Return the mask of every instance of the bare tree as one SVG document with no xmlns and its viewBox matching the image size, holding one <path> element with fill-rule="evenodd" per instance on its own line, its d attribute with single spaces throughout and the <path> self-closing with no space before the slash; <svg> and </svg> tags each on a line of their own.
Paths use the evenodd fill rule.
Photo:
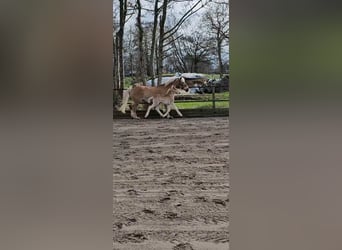
<svg viewBox="0 0 342 250">
<path fill-rule="evenodd" d="M 163 70 L 163 58 L 164 46 L 163 47 L 164 40 L 165 31 L 164 33 L 165 26 L 165 22 L 166 20 L 167 10 L 168 0 L 163 0 L 162 15 L 160 16 L 159 35 L 159 41 L 158 50 L 157 63 L 158 85 L 161 83 Z"/>
<path fill-rule="evenodd" d="M 114 59 L 113 57 L 114 67 L 113 72 L 114 90 L 118 91 L 121 96 L 124 86 L 124 57 L 123 53 L 124 49 L 124 37 L 125 25 L 128 19 L 133 16 L 134 6 L 127 0 L 119 0 L 119 13 L 117 14 L 116 6 L 114 4 L 113 27 L 113 53 Z"/>
<path fill-rule="evenodd" d="M 224 72 L 222 71 L 224 70 L 222 58 L 222 49 L 224 42 L 228 42 L 229 38 L 229 11 L 229 7 L 228 2 L 222 2 L 218 1 L 214 2 L 206 12 L 203 19 L 208 29 L 213 35 L 216 41 L 219 69 L 220 77 L 222 78 Z"/>
<path fill-rule="evenodd" d="M 184 54 L 183 43 L 181 39 L 173 39 L 170 44 L 171 49 L 169 57 L 168 56 L 167 60 L 171 66 L 172 65 L 174 69 L 178 72 L 189 72 L 186 61 L 185 62 Z"/>
<path fill-rule="evenodd" d="M 158 23 L 158 17 L 160 12 L 160 8 L 158 6 L 159 1 L 157 0 L 155 0 L 154 5 L 154 17 L 152 34 L 150 56 L 149 63 L 150 61 L 149 71 L 150 75 L 152 78 L 152 86 L 156 85 L 155 84 L 154 80 L 155 76 L 154 63 L 154 59 L 156 44 L 156 38 Z"/>
<path fill-rule="evenodd" d="M 218 59 L 219 70 L 221 74 L 224 72 L 225 54 L 224 48 L 228 41 L 228 8 L 226 3 L 221 0 L 113 0 L 118 2 L 120 9 L 117 8 L 117 21 L 114 25 L 114 39 L 113 43 L 114 55 L 114 85 L 118 88 L 123 88 L 124 84 L 124 73 L 123 64 L 125 59 L 126 73 L 135 74 L 135 80 L 145 83 L 147 76 L 152 77 L 152 85 L 155 85 L 154 79 L 157 74 L 158 80 L 157 84 L 160 84 L 165 65 L 164 62 L 169 64 L 166 69 L 170 71 L 186 72 L 193 71 L 209 71 L 212 67 L 213 58 Z M 195 13 L 203 8 L 209 9 L 202 18 L 206 25 L 196 28 L 196 30 L 203 29 L 199 32 L 193 32 L 194 28 L 189 34 L 184 33 L 183 28 Z M 135 23 L 136 28 L 131 36 L 127 36 L 125 30 L 125 24 L 133 15 L 136 18 Z M 213 38 L 216 41 L 214 51 L 209 45 Z M 199 34 L 206 35 L 210 33 L 211 40 L 206 37 L 200 37 Z M 129 22 L 130 27 L 135 22 Z"/>
<path fill-rule="evenodd" d="M 138 53 L 135 53 L 136 47 L 136 41 L 135 37 L 136 35 L 135 30 L 130 27 L 130 28 L 126 33 L 125 31 L 124 46 L 124 60 L 125 66 L 124 71 L 125 75 L 133 76 L 133 75 L 136 71 L 137 67 L 136 66 L 136 56 L 134 56 Z"/>
<path fill-rule="evenodd" d="M 203 34 L 199 32 L 196 32 L 190 36 L 187 36 L 182 39 L 184 42 L 185 57 L 185 61 L 188 60 L 190 65 L 189 64 L 190 71 L 195 72 L 199 72 L 199 65 L 202 63 L 207 63 L 211 62 L 209 57 L 212 49 L 209 42 L 208 41 L 203 35 Z"/>
<path fill-rule="evenodd" d="M 118 51 L 116 33 L 116 26 L 115 21 L 116 17 L 116 13 L 114 11 L 113 20 L 113 93 L 114 105 L 116 105 L 120 95 L 121 95 L 120 87 L 119 74 L 119 63 L 118 59 L 119 59 L 118 55 Z"/>
<path fill-rule="evenodd" d="M 143 47 L 144 31 L 142 26 L 141 17 L 141 9 L 142 11 L 141 1 L 139 0 L 136 1 L 137 13 L 136 23 L 138 34 L 138 66 L 137 75 L 136 79 L 140 82 L 142 82 L 145 86 L 146 76 L 144 53 L 144 45 Z"/>
<path fill-rule="evenodd" d="M 215 52 L 215 49 L 212 45 L 211 41 L 206 37 L 205 32 L 201 31 L 197 31 L 191 34 L 180 36 L 178 39 L 171 41 L 171 50 L 167 53 L 167 63 L 172 64 L 172 68 L 175 69 L 179 72 L 198 72 L 209 73 L 212 56 Z"/>
<path fill-rule="evenodd" d="M 116 20 L 114 19 L 113 29 L 114 29 L 113 45 L 114 49 L 114 68 L 113 72 L 114 87 L 115 92 L 118 93 L 119 91 L 120 95 L 122 95 L 122 91 L 124 84 L 124 68 L 123 57 L 124 27 L 126 22 L 127 8 L 127 0 L 119 0 L 119 22 L 117 30 L 116 29 Z"/>
<path fill-rule="evenodd" d="M 168 39 L 172 38 L 173 35 L 177 32 L 184 22 L 206 5 L 206 1 L 205 3 L 201 0 L 196 1 L 178 20 L 172 27 L 168 27 L 167 31 L 166 29 L 165 31 L 165 23 L 167 15 L 168 5 L 168 4 L 172 2 L 171 0 L 163 0 L 162 11 L 162 13 L 160 17 L 159 34 L 158 52 L 157 59 L 157 68 L 158 80 L 158 84 L 160 84 L 162 79 L 164 54 L 165 45 L 164 42 Z M 186 1 L 186 0 L 182 2 L 193 2 L 191 1 Z M 177 1 L 180 2 L 182 1 Z"/>
</svg>

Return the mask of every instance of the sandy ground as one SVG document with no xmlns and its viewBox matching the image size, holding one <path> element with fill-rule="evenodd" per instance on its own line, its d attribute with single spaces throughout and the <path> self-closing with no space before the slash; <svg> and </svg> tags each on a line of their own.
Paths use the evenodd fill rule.
<svg viewBox="0 0 342 250">
<path fill-rule="evenodd" d="M 229 232 L 228 227 L 229 209 L 229 165 L 228 118 L 224 117 L 212 118 L 186 118 L 169 120 L 165 119 L 119 120 L 114 120 L 113 129 L 113 250 L 188 250 L 192 249 L 199 250 L 227 250 L 229 246 Z"/>
</svg>

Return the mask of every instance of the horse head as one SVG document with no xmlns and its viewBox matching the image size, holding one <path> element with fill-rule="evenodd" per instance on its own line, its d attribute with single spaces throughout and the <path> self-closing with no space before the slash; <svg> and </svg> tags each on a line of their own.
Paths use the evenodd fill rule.
<svg viewBox="0 0 342 250">
<path fill-rule="evenodd" d="M 177 78 L 176 88 L 177 87 L 186 91 L 190 90 L 189 89 L 189 87 L 186 82 L 184 77 L 181 77 Z"/>
</svg>

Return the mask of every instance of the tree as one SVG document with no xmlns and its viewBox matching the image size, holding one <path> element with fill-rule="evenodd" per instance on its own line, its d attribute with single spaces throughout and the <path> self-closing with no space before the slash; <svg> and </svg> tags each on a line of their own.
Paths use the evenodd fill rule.
<svg viewBox="0 0 342 250">
<path fill-rule="evenodd" d="M 167 58 L 168 65 L 170 65 L 169 68 L 173 67 L 172 68 L 172 70 L 179 72 L 189 72 L 184 56 L 185 56 L 184 48 L 183 44 L 182 39 L 173 39 L 170 43 L 170 45 L 171 49 Z"/>
<path fill-rule="evenodd" d="M 204 16 L 203 21 L 209 30 L 213 35 L 216 41 L 217 48 L 217 52 L 219 68 L 220 77 L 222 78 L 224 71 L 222 56 L 222 48 L 225 42 L 228 43 L 229 37 L 229 15 L 228 17 L 229 6 L 228 2 L 214 2 L 206 12 Z"/>
<path fill-rule="evenodd" d="M 127 0 L 119 0 L 119 22 L 117 30 L 116 27 L 116 16 L 115 14 L 113 18 L 114 20 L 113 28 L 114 38 L 113 36 L 114 64 L 113 76 L 114 84 L 114 98 L 116 98 L 118 94 L 122 95 L 122 91 L 124 84 L 124 68 L 123 57 L 124 27 L 126 22 L 127 8 Z"/>
<path fill-rule="evenodd" d="M 170 0 L 163 0 L 162 11 L 162 13 L 160 17 L 159 28 L 159 40 L 158 47 L 157 64 L 158 84 L 162 83 L 161 82 L 163 70 L 164 64 L 163 66 L 163 61 L 165 57 L 164 54 L 165 48 L 168 44 L 163 43 L 174 36 L 174 35 L 179 29 L 182 25 L 182 24 L 206 5 L 206 3 L 204 3 L 200 0 L 196 1 L 179 19 L 174 25 L 169 27 L 166 31 L 165 28 L 165 24 L 167 15 L 168 5 L 168 4 L 173 2 Z M 191 2 L 193 1 L 189 1 L 185 0 L 184 2 Z M 182 1 L 176 1 L 178 2 L 182 2 Z"/>
<path fill-rule="evenodd" d="M 128 19 L 126 18 L 133 16 L 132 11 L 128 13 L 129 10 L 134 10 L 131 3 L 126 0 L 119 0 L 119 14 L 117 11 L 116 6 L 114 6 L 113 25 L 113 61 L 114 65 L 113 70 L 113 77 L 114 85 L 113 83 L 114 91 L 114 98 L 116 99 L 118 95 L 122 95 L 123 90 L 124 86 L 124 62 L 123 58 L 124 58 L 123 52 L 124 48 L 124 35 L 125 25 Z M 130 7 L 130 9 L 127 8 Z"/>
<path fill-rule="evenodd" d="M 154 65 L 154 59 L 156 43 L 156 38 L 158 23 L 158 17 L 160 12 L 160 8 L 158 6 L 159 1 L 157 0 L 155 0 L 154 5 L 154 11 L 153 26 L 151 42 L 151 46 L 149 64 L 149 73 L 152 78 L 152 86 L 154 86 L 155 85 L 154 80 L 155 76 Z"/>
<path fill-rule="evenodd" d="M 201 63 L 207 63 L 211 62 L 209 57 L 211 52 L 212 46 L 211 48 L 210 44 L 203 34 L 198 32 L 196 32 L 190 36 L 187 36 L 182 39 L 184 41 L 185 47 L 185 61 L 188 61 L 190 70 L 192 72 L 199 72 L 199 67 Z"/>
<path fill-rule="evenodd" d="M 125 32 L 124 43 L 124 61 L 125 65 L 124 72 L 125 75 L 134 76 L 132 75 L 136 73 L 137 69 L 136 65 L 137 65 L 136 48 L 136 34 L 135 30 L 130 27 L 130 29 Z"/>
<path fill-rule="evenodd" d="M 164 31 L 167 12 L 167 10 L 168 0 L 163 0 L 163 2 L 162 15 L 160 16 L 159 39 L 158 51 L 157 62 L 157 67 L 158 81 L 158 85 L 161 83 L 163 70 L 163 59 L 164 53 L 163 55 L 164 49 L 164 45 L 163 47 L 165 33 Z"/>
<path fill-rule="evenodd" d="M 209 73 L 210 69 L 211 59 L 213 53 L 215 49 L 210 41 L 203 31 L 197 31 L 191 34 L 180 36 L 179 39 L 175 40 L 171 42 L 171 49 L 167 56 L 169 64 L 172 64 L 173 68 L 180 72 L 198 72 Z"/>
<path fill-rule="evenodd" d="M 140 0 L 137 0 L 136 4 L 137 10 L 137 16 L 136 23 L 138 34 L 138 66 L 137 75 L 136 79 L 140 82 L 142 82 L 145 86 L 146 78 L 146 74 L 144 54 L 144 47 L 143 43 L 144 35 L 144 31 L 142 26 L 141 17 L 141 12 L 142 8 Z"/>
<path fill-rule="evenodd" d="M 119 63 L 118 48 L 117 44 L 118 40 L 116 37 L 116 25 L 115 21 L 116 17 L 116 13 L 114 11 L 113 20 L 113 95 L 114 101 L 117 101 L 118 100 L 121 93 L 120 89 L 119 70 Z M 113 104 L 118 104 L 116 103 L 115 103 Z"/>
</svg>

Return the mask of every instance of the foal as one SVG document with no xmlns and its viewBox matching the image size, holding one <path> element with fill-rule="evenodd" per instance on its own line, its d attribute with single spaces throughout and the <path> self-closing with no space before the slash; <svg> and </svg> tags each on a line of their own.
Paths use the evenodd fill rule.
<svg viewBox="0 0 342 250">
<path fill-rule="evenodd" d="M 159 113 L 161 117 L 166 117 L 167 115 L 169 119 L 170 115 L 169 114 L 170 112 L 172 107 L 174 108 L 180 117 L 182 117 L 183 116 L 174 103 L 174 96 L 180 91 L 174 86 L 172 86 L 166 93 L 165 95 L 161 95 L 159 94 L 151 97 L 147 100 L 150 104 L 151 100 L 153 101 L 151 105 L 149 106 L 145 115 L 145 118 L 147 118 L 149 114 L 151 109 L 155 108 L 155 110 Z M 161 103 L 165 104 L 167 106 L 167 110 L 165 114 L 162 114 L 159 108 L 159 106 Z"/>
</svg>

